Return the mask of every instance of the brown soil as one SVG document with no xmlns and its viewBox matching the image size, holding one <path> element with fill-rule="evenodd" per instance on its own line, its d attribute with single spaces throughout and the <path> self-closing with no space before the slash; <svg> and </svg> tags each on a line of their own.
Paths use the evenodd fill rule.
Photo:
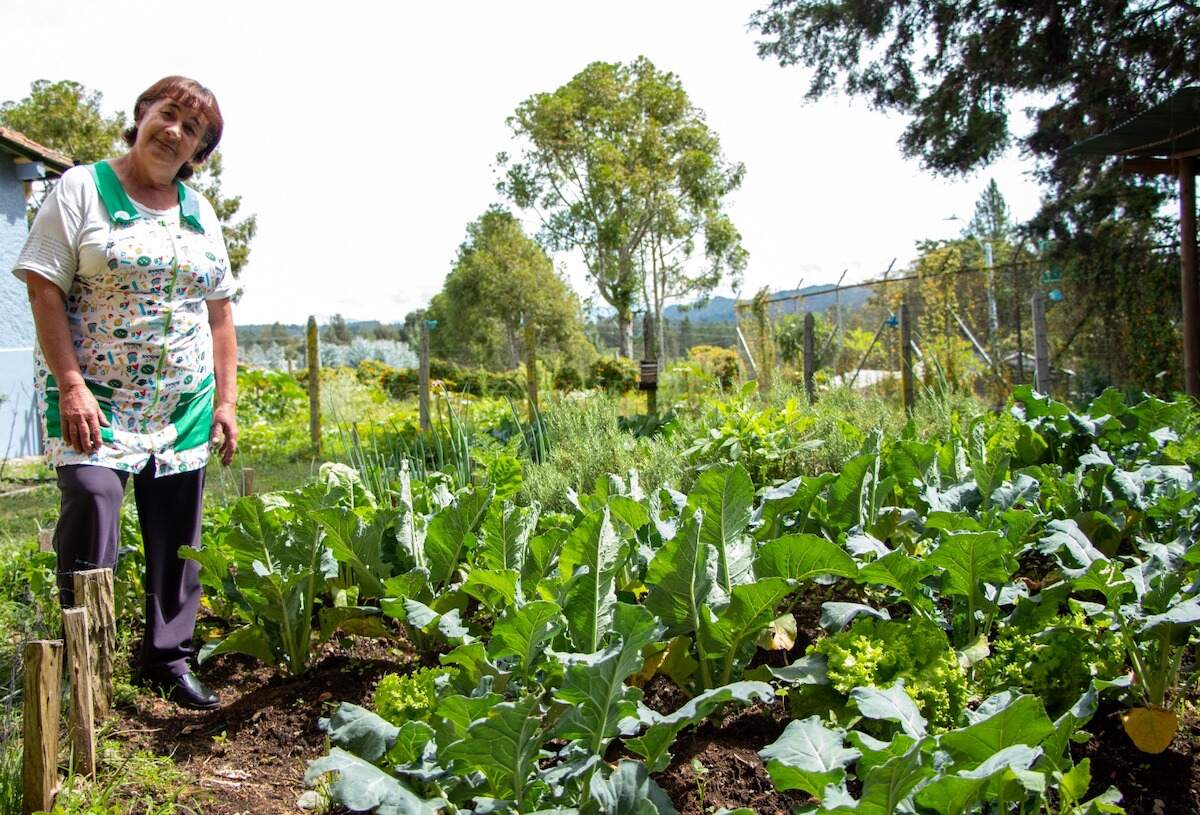
<svg viewBox="0 0 1200 815">
<path fill-rule="evenodd" d="M 1159 755 L 1144 754 L 1136 748 L 1124 731 L 1120 718 L 1122 708 L 1104 703 L 1086 729 L 1094 735 L 1086 744 L 1073 747 L 1074 760 L 1090 759 L 1092 778 L 1091 795 L 1099 794 L 1113 785 L 1123 793 L 1122 804 L 1130 815 L 1181 815 L 1200 812 L 1200 713 L 1192 707 L 1180 719 L 1179 731 L 1168 749 Z"/>
<path fill-rule="evenodd" d="M 340 646 L 328 644 L 319 650 L 314 666 L 303 677 L 289 678 L 242 655 L 224 655 L 214 658 L 200 674 L 222 698 L 222 705 L 214 711 L 198 712 L 185 710 L 147 692 L 139 694 L 132 708 L 119 709 L 118 734 L 132 747 L 172 756 L 178 768 L 194 779 L 191 791 L 195 808 L 206 815 L 271 815 L 297 812 L 297 800 L 305 790 L 303 776 L 308 763 L 326 753 L 325 735 L 319 728 L 317 719 L 331 714 L 342 700 L 363 704 L 384 673 L 408 671 L 408 659 L 388 642 L 353 637 Z"/>
<path fill-rule="evenodd" d="M 654 778 L 674 803 L 681 815 L 702 815 L 723 808 L 749 807 L 761 815 L 792 812 L 797 806 L 814 802 L 807 795 L 797 792 L 778 792 L 774 787 L 756 751 L 779 738 L 788 719 L 785 702 L 779 698 L 771 706 L 757 705 L 735 711 L 728 716 L 703 723 L 697 729 L 683 732 L 671 748 L 673 760 L 670 766 Z"/>
</svg>

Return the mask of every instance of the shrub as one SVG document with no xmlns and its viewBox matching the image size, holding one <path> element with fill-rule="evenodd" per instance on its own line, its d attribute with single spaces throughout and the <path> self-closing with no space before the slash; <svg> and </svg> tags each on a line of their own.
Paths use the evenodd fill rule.
<svg viewBox="0 0 1200 815">
<path fill-rule="evenodd" d="M 739 376 L 740 372 L 738 355 L 733 349 L 707 345 L 697 345 L 688 350 L 689 358 L 698 363 L 705 372 L 714 377 L 723 389 L 731 388 Z"/>
<path fill-rule="evenodd" d="M 572 366 L 566 365 L 561 367 L 554 373 L 553 386 L 555 390 L 564 391 L 570 391 L 582 389 L 584 383 L 583 378 L 579 371 Z"/>
<path fill-rule="evenodd" d="M 617 394 L 624 393 L 632 390 L 636 387 L 638 379 L 638 370 L 636 365 L 630 360 L 618 357 L 610 358 L 605 357 L 596 360 L 591 366 L 589 373 L 589 383 L 590 387 Z"/>
</svg>

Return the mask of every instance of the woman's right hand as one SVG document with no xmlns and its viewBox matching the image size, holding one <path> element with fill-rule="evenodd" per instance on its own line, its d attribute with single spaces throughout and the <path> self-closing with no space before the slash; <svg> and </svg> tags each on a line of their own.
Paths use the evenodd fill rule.
<svg viewBox="0 0 1200 815">
<path fill-rule="evenodd" d="M 102 445 L 101 426 L 108 427 L 109 423 L 101 411 L 95 397 L 83 382 L 60 389 L 59 398 L 60 420 L 64 440 L 79 453 L 88 454 L 98 451 Z"/>
</svg>

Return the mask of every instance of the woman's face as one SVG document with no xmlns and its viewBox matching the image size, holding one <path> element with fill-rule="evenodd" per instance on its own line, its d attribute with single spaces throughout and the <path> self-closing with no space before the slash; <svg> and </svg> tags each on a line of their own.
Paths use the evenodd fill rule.
<svg viewBox="0 0 1200 815">
<path fill-rule="evenodd" d="M 162 166 L 171 166 L 173 175 L 183 163 L 193 158 L 200 148 L 207 128 L 207 121 L 203 115 L 171 98 L 165 97 L 152 102 L 144 111 L 142 117 L 137 123 L 138 131 L 135 149 L 145 161 Z"/>
</svg>

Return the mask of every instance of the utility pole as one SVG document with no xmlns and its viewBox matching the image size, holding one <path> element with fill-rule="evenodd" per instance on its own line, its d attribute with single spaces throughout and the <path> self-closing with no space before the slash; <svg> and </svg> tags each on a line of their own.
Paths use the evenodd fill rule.
<svg viewBox="0 0 1200 815">
<path fill-rule="evenodd" d="M 809 404 L 813 404 L 815 400 L 815 388 L 814 377 L 816 369 L 814 327 L 815 319 L 812 312 L 807 312 L 804 321 L 804 384 Z"/>
</svg>

